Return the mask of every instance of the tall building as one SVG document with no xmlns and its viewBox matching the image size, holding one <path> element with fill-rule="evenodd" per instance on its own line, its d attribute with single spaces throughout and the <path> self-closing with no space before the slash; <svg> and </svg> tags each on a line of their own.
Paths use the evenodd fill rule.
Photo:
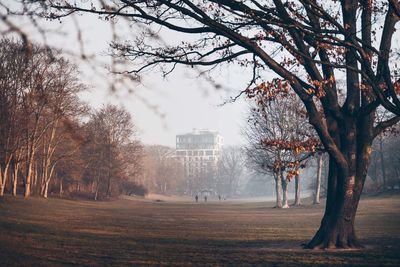
<svg viewBox="0 0 400 267">
<path fill-rule="evenodd" d="M 209 193 L 215 192 L 217 167 L 223 143 L 223 139 L 217 131 L 205 129 L 194 129 L 191 133 L 176 135 L 176 157 L 180 160 L 184 167 L 187 184 L 187 193 L 192 195 L 200 193 L 203 191 L 211 192 Z"/>
</svg>

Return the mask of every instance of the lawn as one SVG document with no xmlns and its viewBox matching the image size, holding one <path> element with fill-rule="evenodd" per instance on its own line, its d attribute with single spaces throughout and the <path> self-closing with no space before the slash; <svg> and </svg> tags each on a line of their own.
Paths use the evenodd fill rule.
<svg viewBox="0 0 400 267">
<path fill-rule="evenodd" d="M 310 239 L 317 229 L 323 212 L 323 205 L 305 205 L 300 207 L 281 210 L 272 208 L 273 203 L 257 202 L 253 203 L 225 202 L 212 201 L 205 203 L 128 200 L 118 200 L 105 202 L 78 201 L 55 199 L 27 199 L 7 197 L 0 199 L 0 266 L 143 266 L 154 265 L 237 266 L 344 266 L 400 266 L 400 196 L 366 197 L 361 201 L 356 222 L 357 234 L 367 249 L 352 251 L 311 251 L 301 249 L 300 245 Z"/>
</svg>

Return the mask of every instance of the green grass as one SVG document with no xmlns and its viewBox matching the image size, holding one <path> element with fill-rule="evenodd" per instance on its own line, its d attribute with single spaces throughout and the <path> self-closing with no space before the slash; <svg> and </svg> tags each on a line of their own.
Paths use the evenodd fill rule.
<svg viewBox="0 0 400 267">
<path fill-rule="evenodd" d="M 368 198 L 361 201 L 356 224 L 357 232 L 366 249 L 357 251 L 309 251 L 300 248 L 301 243 L 307 242 L 316 231 L 323 213 L 323 206 L 305 206 L 282 210 L 272 208 L 272 203 L 219 203 L 215 202 L 203 203 L 179 203 L 121 200 L 106 202 L 74 201 L 55 199 L 46 200 L 37 198 L 27 199 L 7 197 L 0 199 L 0 266 L 109 266 L 172 265 L 219 266 L 223 265 L 246 266 L 344 266 L 400 266 L 400 196 L 392 196 Z"/>
</svg>

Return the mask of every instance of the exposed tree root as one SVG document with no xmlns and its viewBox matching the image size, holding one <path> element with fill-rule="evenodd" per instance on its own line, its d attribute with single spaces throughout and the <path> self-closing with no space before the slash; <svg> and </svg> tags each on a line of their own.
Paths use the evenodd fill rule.
<svg viewBox="0 0 400 267">
<path fill-rule="evenodd" d="M 326 249 L 330 250 L 333 249 L 342 249 L 346 250 L 357 249 L 363 249 L 364 247 L 359 242 L 356 238 L 354 234 L 350 233 L 351 234 L 328 234 L 326 231 L 324 235 L 319 231 L 313 239 L 307 244 L 302 244 L 302 248 L 315 250 Z"/>
</svg>

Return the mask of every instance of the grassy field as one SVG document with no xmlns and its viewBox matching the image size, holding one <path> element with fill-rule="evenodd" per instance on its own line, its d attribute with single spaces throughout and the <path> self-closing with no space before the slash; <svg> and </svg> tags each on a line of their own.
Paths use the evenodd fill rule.
<svg viewBox="0 0 400 267">
<path fill-rule="evenodd" d="M 318 227 L 323 211 L 323 205 L 316 206 L 306 205 L 296 208 L 282 210 L 272 209 L 272 203 L 257 203 L 213 202 L 203 203 L 121 200 L 106 202 L 75 201 L 55 199 L 46 200 L 36 198 L 28 199 L 7 197 L 0 199 L 0 266 L 139 266 L 157 265 L 234 266 L 377 266 L 400 266 L 400 196 L 391 196 L 367 198 L 361 202 L 356 223 L 359 237 L 367 248 L 359 251 L 312 251 L 300 249 L 300 245 L 310 239 Z"/>
</svg>

